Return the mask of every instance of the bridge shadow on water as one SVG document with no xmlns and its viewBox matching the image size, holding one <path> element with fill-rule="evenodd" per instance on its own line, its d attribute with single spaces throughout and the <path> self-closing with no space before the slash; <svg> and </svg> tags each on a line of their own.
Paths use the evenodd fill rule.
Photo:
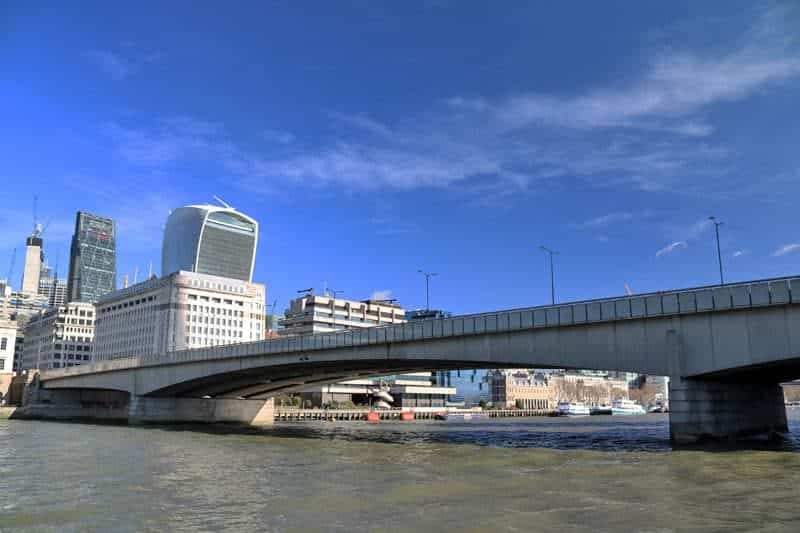
<svg viewBox="0 0 800 533">
<path fill-rule="evenodd" d="M 422 444 L 449 445 L 467 445 L 506 448 L 537 448 L 570 451 L 582 450 L 606 452 L 669 452 L 675 450 L 669 440 L 669 425 L 667 415 L 648 415 L 640 417 L 617 417 L 605 416 L 567 419 L 561 418 L 537 418 L 483 419 L 464 422 L 420 421 L 409 422 L 385 421 L 375 423 L 334 421 L 300 422 L 281 422 L 270 428 L 260 428 L 231 425 L 200 425 L 192 424 L 139 426 L 145 430 L 186 431 L 220 435 L 235 435 L 289 439 L 305 439 L 334 441 L 338 444 L 363 442 L 412 446 Z M 753 440 L 730 442 L 708 442 L 693 446 L 682 445 L 679 449 L 709 452 L 766 451 L 800 452 L 800 410 L 790 414 L 789 426 L 790 432 L 783 440 Z"/>
</svg>

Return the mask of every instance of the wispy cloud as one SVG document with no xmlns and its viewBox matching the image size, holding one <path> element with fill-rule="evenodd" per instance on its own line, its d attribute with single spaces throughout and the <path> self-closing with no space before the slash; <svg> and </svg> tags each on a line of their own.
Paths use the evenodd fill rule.
<svg viewBox="0 0 800 533">
<path fill-rule="evenodd" d="M 661 249 L 656 252 L 656 257 L 661 257 L 672 253 L 678 250 L 687 248 L 688 246 L 687 242 L 683 241 L 677 241 L 668 245 Z"/>
<path fill-rule="evenodd" d="M 286 145 L 277 153 L 264 154 L 245 148 L 243 142 L 230 138 L 220 126 L 195 128 L 163 121 L 143 127 L 108 126 L 108 133 L 116 140 L 120 154 L 138 164 L 157 165 L 193 157 L 214 161 L 246 188 L 256 191 L 272 190 L 276 182 L 315 187 L 333 186 L 351 190 L 409 189 L 451 187 L 472 192 L 481 203 L 554 186 L 561 179 L 583 179 L 592 186 L 626 187 L 648 192 L 673 191 L 691 195 L 708 188 L 731 188 L 730 182 L 719 177 L 737 152 L 712 141 L 715 126 L 709 123 L 705 111 L 715 105 L 742 100 L 763 89 L 800 76 L 800 57 L 791 38 L 782 33 L 773 15 L 763 17 L 745 37 L 713 51 L 671 50 L 656 53 L 642 73 L 618 84 L 588 88 L 568 96 L 526 92 L 504 97 L 454 96 L 435 107 L 392 122 L 361 112 L 326 111 L 332 134 L 314 146 L 289 141 L 290 137 L 268 131 L 263 137 Z M 587 228 L 614 222 L 600 218 L 587 222 Z"/>
<path fill-rule="evenodd" d="M 734 258 L 738 258 L 743 256 L 749 253 L 749 251 L 745 249 L 741 249 L 743 250 L 737 250 L 730 255 Z"/>
<path fill-rule="evenodd" d="M 383 289 L 385 290 L 380 290 L 374 291 L 370 297 L 371 300 L 386 300 L 391 299 L 392 295 L 392 290 L 388 289 Z"/>
<path fill-rule="evenodd" d="M 83 53 L 84 57 L 93 63 L 98 67 L 106 74 L 116 81 L 123 80 L 135 72 L 135 67 L 126 59 L 119 54 L 108 50 L 91 50 Z"/>
<path fill-rule="evenodd" d="M 786 255 L 792 253 L 800 251 L 800 244 L 787 244 L 782 246 L 776 250 L 771 254 L 774 257 L 778 257 Z"/>
<path fill-rule="evenodd" d="M 122 45 L 123 51 L 119 51 L 107 49 L 94 49 L 83 52 L 82 56 L 115 81 L 121 81 L 137 73 L 143 65 L 156 62 L 162 59 L 163 55 L 160 51 L 148 51 L 141 48 L 135 43 L 127 42 Z"/>
<path fill-rule="evenodd" d="M 289 144 L 295 141 L 295 136 L 291 133 L 286 131 L 280 130 L 267 129 L 263 131 L 262 135 L 265 140 L 269 142 L 275 142 L 281 144 Z"/>
</svg>

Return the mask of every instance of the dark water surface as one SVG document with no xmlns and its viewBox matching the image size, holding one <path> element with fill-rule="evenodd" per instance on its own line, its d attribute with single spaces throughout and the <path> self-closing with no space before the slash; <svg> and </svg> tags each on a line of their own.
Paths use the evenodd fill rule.
<svg viewBox="0 0 800 533">
<path fill-rule="evenodd" d="M 439 530 L 462 531 L 800 531 L 800 411 L 790 411 L 791 438 L 780 445 L 751 444 L 728 449 L 673 451 L 668 442 L 667 416 L 504 419 L 464 422 L 416 422 L 280 424 L 268 430 L 235 430 L 217 427 L 136 427 L 0 420 L 0 531 L 419 531 Z"/>
</svg>

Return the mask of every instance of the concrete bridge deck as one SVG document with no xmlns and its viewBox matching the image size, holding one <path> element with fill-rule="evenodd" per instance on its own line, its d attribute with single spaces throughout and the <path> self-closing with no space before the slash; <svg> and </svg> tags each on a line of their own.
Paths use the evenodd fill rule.
<svg viewBox="0 0 800 533">
<path fill-rule="evenodd" d="M 800 276 L 509 310 L 420 321 L 398 325 L 232 345 L 115 360 L 44 372 L 39 377 L 42 391 L 121 391 L 131 396 L 130 406 L 147 404 L 146 398 L 233 398 L 266 399 L 279 392 L 368 375 L 451 368 L 534 367 L 603 369 L 671 376 L 673 437 L 742 435 L 766 431 L 778 431 L 786 427 L 782 396 L 779 410 L 764 407 L 775 404 L 780 383 L 800 375 Z"/>
</svg>

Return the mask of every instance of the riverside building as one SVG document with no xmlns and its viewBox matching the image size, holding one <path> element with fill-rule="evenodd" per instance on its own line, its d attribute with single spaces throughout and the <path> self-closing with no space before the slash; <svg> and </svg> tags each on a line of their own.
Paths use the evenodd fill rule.
<svg viewBox="0 0 800 533">
<path fill-rule="evenodd" d="M 107 295 L 98 300 L 95 342 L 96 360 L 102 360 L 167 353 L 172 351 L 263 340 L 265 330 L 265 286 L 247 281 L 185 271 L 179 271 L 160 278 L 153 278 Z"/>
<path fill-rule="evenodd" d="M 92 344 L 94 336 L 94 305 L 82 302 L 71 302 L 63 306 L 49 309 L 31 318 L 25 326 L 22 353 L 21 370 L 37 369 L 42 370 L 74 366 L 86 363 L 92 360 Z"/>
<path fill-rule="evenodd" d="M 75 229 L 71 244 L 67 294 L 69 302 L 94 302 L 104 295 L 114 291 L 116 286 L 116 251 L 115 247 L 116 227 L 112 219 L 78 211 L 76 215 Z"/>
<path fill-rule="evenodd" d="M 17 324 L 13 321 L 0 318 L 0 374 L 11 374 L 13 370 L 14 355 L 17 335 Z"/>
<path fill-rule="evenodd" d="M 228 206 L 222 207 L 210 205 L 192 205 L 179 208 L 171 212 L 166 223 L 162 251 L 162 277 L 178 271 L 192 272 L 240 280 L 248 282 L 252 281 L 258 238 L 258 222 Z"/>
<path fill-rule="evenodd" d="M 382 326 L 405 323 L 405 312 L 402 307 L 390 301 L 378 300 L 363 300 L 363 301 L 334 298 L 328 295 L 317 295 L 309 294 L 291 301 L 290 306 L 281 322 L 283 329 L 279 331 L 280 335 L 284 336 L 334 332 L 357 328 Z"/>
</svg>

